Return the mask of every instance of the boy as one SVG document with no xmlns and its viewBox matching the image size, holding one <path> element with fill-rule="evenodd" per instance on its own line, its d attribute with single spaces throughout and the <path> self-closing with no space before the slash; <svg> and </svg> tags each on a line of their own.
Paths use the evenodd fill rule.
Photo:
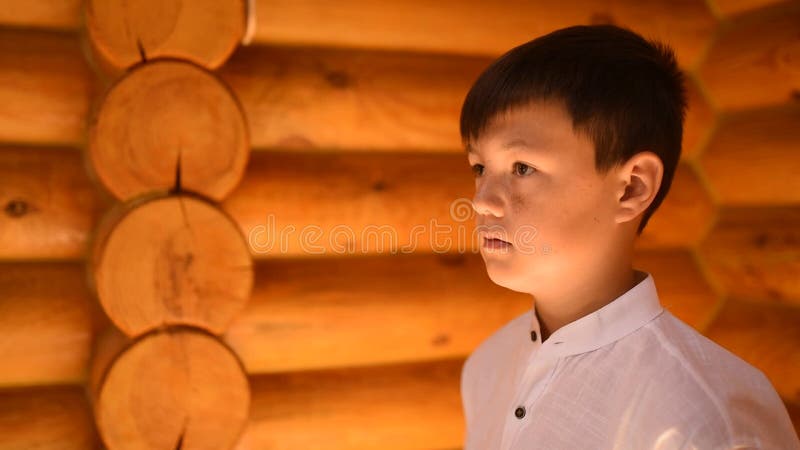
<svg viewBox="0 0 800 450">
<path fill-rule="evenodd" d="M 488 337 L 467 359 L 462 369 L 461 390 L 467 429 L 465 450 L 559 449 L 799 449 L 800 445 L 783 402 L 762 372 L 702 335 L 661 307 L 652 274 L 632 268 L 634 241 L 669 190 L 680 155 L 686 100 L 684 78 L 669 47 L 613 25 L 568 27 L 516 47 L 497 60 L 479 77 L 465 99 L 461 115 L 461 133 L 477 183 L 473 204 L 482 238 L 481 252 L 491 281 L 513 290 L 533 294 L 533 308 Z"/>
</svg>

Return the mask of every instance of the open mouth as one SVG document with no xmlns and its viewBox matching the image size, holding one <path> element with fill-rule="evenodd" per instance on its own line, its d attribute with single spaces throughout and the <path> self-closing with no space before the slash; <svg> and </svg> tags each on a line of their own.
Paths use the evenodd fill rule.
<svg viewBox="0 0 800 450">
<path fill-rule="evenodd" d="M 483 248 L 491 250 L 506 250 L 512 247 L 512 244 L 508 242 L 501 239 L 497 238 L 484 237 L 483 244 Z"/>
</svg>

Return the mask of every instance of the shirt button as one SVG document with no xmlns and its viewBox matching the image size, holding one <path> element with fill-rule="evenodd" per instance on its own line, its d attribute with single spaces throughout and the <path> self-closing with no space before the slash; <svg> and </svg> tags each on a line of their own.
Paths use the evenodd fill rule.
<svg viewBox="0 0 800 450">
<path fill-rule="evenodd" d="M 518 419 L 522 419 L 525 415 L 526 411 L 524 407 L 520 406 L 521 407 L 517 407 L 515 411 L 515 415 Z"/>
<path fill-rule="evenodd" d="M 534 329 L 532 332 L 531 330 L 531 340 L 535 342 L 537 341 L 537 333 Z"/>
</svg>

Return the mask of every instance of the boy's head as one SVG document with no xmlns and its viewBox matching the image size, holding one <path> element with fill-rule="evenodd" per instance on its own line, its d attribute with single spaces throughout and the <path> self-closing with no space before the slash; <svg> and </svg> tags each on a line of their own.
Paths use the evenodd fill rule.
<svg viewBox="0 0 800 450">
<path fill-rule="evenodd" d="M 660 43 L 647 40 L 629 30 L 610 25 L 563 28 L 512 49 L 489 66 L 476 81 L 465 99 L 460 120 L 461 135 L 477 182 L 473 201 L 478 225 L 512 244 L 480 248 L 493 281 L 515 290 L 524 290 L 539 279 L 558 280 L 560 276 L 613 264 L 630 264 L 634 241 L 667 194 L 679 159 L 686 105 L 684 78 L 671 49 Z"/>
</svg>

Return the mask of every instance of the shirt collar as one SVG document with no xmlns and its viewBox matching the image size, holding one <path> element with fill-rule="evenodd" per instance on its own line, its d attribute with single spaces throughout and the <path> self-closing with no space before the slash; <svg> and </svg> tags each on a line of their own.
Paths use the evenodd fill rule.
<svg viewBox="0 0 800 450">
<path fill-rule="evenodd" d="M 572 355 L 591 351 L 616 341 L 641 327 L 656 317 L 663 311 L 652 276 L 649 272 L 634 269 L 638 278 L 644 275 L 644 279 L 627 291 L 603 307 L 560 328 L 550 335 L 539 351 L 562 356 Z M 535 301 L 531 313 L 532 322 L 531 329 L 541 336 L 539 321 L 535 315 Z"/>
</svg>

